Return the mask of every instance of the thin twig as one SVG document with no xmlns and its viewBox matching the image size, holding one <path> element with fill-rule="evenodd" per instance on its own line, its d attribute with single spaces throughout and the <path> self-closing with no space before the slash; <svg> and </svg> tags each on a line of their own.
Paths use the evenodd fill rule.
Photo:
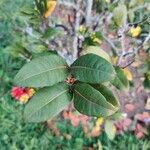
<svg viewBox="0 0 150 150">
<path fill-rule="evenodd" d="M 88 28 L 91 24 L 91 16 L 92 12 L 93 0 L 87 0 L 86 13 L 86 25 Z"/>
<path fill-rule="evenodd" d="M 120 55 L 118 53 L 119 50 L 118 49 L 112 41 L 103 34 L 102 35 L 103 37 L 106 42 L 111 46 L 114 51 L 116 55 Z"/>
<path fill-rule="evenodd" d="M 129 29 L 129 25 L 127 24 L 125 25 L 121 28 L 119 29 L 118 33 L 120 44 L 121 42 L 122 53 L 118 61 L 118 66 L 120 66 L 123 58 L 126 54 L 127 52 L 128 54 L 128 50 L 126 46 L 127 45 L 126 42 L 126 34 L 125 34 Z"/>
<path fill-rule="evenodd" d="M 74 32 L 73 47 L 73 61 L 77 59 L 78 55 L 78 33 L 80 25 L 80 16 L 81 16 L 80 12 L 80 8 L 81 2 L 83 0 L 78 0 L 76 3 L 77 8 L 74 10 L 75 14 L 74 21 L 75 19 Z"/>
<path fill-rule="evenodd" d="M 62 28 L 66 33 L 67 31 L 67 34 L 70 34 L 70 31 L 65 25 L 61 24 L 55 24 L 56 29 L 58 27 Z"/>
<path fill-rule="evenodd" d="M 67 2 L 63 0 L 59 0 L 58 3 L 58 5 L 62 5 L 69 9 L 76 9 L 76 4 L 73 2 Z"/>
</svg>

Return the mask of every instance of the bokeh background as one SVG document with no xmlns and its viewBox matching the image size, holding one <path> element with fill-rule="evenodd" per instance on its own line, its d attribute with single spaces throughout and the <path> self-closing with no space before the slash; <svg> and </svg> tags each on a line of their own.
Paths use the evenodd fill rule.
<svg viewBox="0 0 150 150">
<path fill-rule="evenodd" d="M 129 50 L 133 50 L 120 64 L 125 67 L 124 72 L 129 82 L 129 87 L 126 91 L 114 90 L 115 94 L 117 95 L 121 105 L 120 112 L 112 118 L 107 119 L 101 118 L 93 118 L 82 115 L 71 106 L 67 108 L 52 120 L 39 124 L 25 122 L 23 116 L 23 112 L 25 105 L 11 97 L 11 90 L 13 87 L 13 78 L 21 67 L 33 57 L 40 54 L 45 51 L 53 50 L 57 49 L 57 53 L 66 59 L 68 63 L 71 63 L 72 43 L 72 34 L 68 35 L 65 33 L 70 31 L 72 22 L 67 22 L 73 19 L 74 12 L 72 8 L 66 9 L 72 1 L 58 1 L 58 4 L 49 19 L 48 25 L 50 28 L 45 32 L 45 24 L 39 25 L 40 19 L 38 15 L 33 12 L 36 10 L 32 0 L 0 0 L 0 150 L 75 150 L 123 150 L 150 150 L 150 104 L 150 58 L 149 54 L 150 50 L 150 2 L 147 0 L 135 0 L 119 1 L 103 0 L 94 0 L 93 4 L 92 21 L 88 30 L 85 35 L 86 28 L 84 25 L 84 17 L 80 20 L 79 34 L 79 38 L 84 45 L 96 46 L 109 54 L 114 65 L 117 63 L 120 55 L 116 55 L 116 48 L 121 49 L 117 41 L 118 37 L 117 32 L 119 28 L 120 19 L 124 18 L 124 15 L 120 15 L 120 12 L 127 13 L 128 18 L 126 18 L 131 27 L 136 28 L 136 31 L 126 33 L 128 37 L 125 42 Z M 97 20 L 101 20 L 98 24 L 91 24 Z M 121 5 L 126 6 L 126 10 L 122 9 L 125 7 L 117 8 Z M 79 9 L 84 9 L 84 1 L 83 6 Z M 131 64 L 125 64 L 131 61 Z M 40 38 L 43 33 L 44 37 Z M 120 49 L 118 53 L 122 53 Z M 103 30 L 103 35 L 100 31 Z"/>
</svg>

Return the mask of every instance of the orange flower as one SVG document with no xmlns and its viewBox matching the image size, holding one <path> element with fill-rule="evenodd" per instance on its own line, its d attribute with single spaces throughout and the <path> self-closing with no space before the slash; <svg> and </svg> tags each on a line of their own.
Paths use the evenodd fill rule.
<svg viewBox="0 0 150 150">
<path fill-rule="evenodd" d="M 34 89 L 30 88 L 15 87 L 13 87 L 11 91 L 11 96 L 17 100 L 23 103 L 27 103 L 30 98 L 34 95 L 35 91 Z"/>
<path fill-rule="evenodd" d="M 91 133 L 91 135 L 92 137 L 96 137 L 100 135 L 101 133 L 100 127 L 95 126 L 92 130 Z"/>
<path fill-rule="evenodd" d="M 31 97 L 35 94 L 35 90 L 32 88 L 28 88 L 26 91 L 29 96 L 30 97 Z"/>
</svg>

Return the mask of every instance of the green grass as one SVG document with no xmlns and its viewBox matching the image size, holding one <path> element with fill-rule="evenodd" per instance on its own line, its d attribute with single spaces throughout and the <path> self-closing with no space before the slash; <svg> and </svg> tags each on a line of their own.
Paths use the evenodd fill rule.
<svg viewBox="0 0 150 150">
<path fill-rule="evenodd" d="M 41 124 L 25 123 L 23 117 L 22 117 L 24 106 L 19 104 L 10 97 L 9 93 L 8 92 L 5 96 L 0 99 L 0 123 L 1 121 L 0 128 L 0 149 L 3 150 L 18 150 L 22 149 L 29 150 L 49 150 L 50 147 L 51 149 L 52 150 L 57 150 L 55 149 L 62 150 L 82 150 L 82 147 L 95 147 L 95 149 L 98 149 L 98 141 L 101 141 L 104 150 L 148 150 L 148 137 L 142 140 L 137 140 L 135 136 L 131 133 L 126 133 L 122 135 L 118 135 L 113 141 L 110 141 L 107 137 L 105 133 L 96 138 L 92 138 L 84 135 L 81 126 L 77 128 L 72 127 L 70 123 L 67 122 L 69 121 L 59 119 L 56 123 L 57 126 L 60 131 L 60 135 L 58 136 L 53 136 L 53 134 L 47 129 L 46 124 Z M 68 134 L 70 138 L 68 139 L 65 138 L 64 134 Z"/>
</svg>

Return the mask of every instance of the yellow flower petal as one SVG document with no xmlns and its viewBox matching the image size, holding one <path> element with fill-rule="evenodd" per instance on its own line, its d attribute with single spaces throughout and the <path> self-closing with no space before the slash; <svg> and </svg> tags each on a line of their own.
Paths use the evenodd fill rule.
<svg viewBox="0 0 150 150">
<path fill-rule="evenodd" d="M 113 64 L 116 65 L 118 61 L 118 57 L 116 56 L 117 57 L 112 57 L 111 59 Z"/>
<path fill-rule="evenodd" d="M 126 69 L 123 69 L 124 73 L 129 81 L 132 81 L 133 79 L 133 78 L 132 74 L 128 68 L 124 68 Z"/>
<path fill-rule="evenodd" d="M 30 97 L 31 97 L 35 94 L 35 90 L 31 88 L 32 89 L 29 89 L 27 93 L 29 96 Z"/>
<path fill-rule="evenodd" d="M 98 126 L 102 125 L 104 120 L 103 119 L 101 116 L 100 118 L 98 118 L 96 122 L 96 126 Z"/>
<path fill-rule="evenodd" d="M 79 27 L 79 31 L 82 33 L 84 33 L 86 31 L 86 27 L 82 25 Z"/>
<path fill-rule="evenodd" d="M 132 27 L 130 30 L 131 36 L 135 38 L 136 37 L 140 35 L 138 34 L 140 34 L 142 29 L 140 28 L 142 27 L 138 26 L 136 27 Z"/>
<path fill-rule="evenodd" d="M 100 131 L 100 127 L 99 126 L 95 126 L 93 129 L 96 131 Z"/>
<path fill-rule="evenodd" d="M 95 39 L 94 37 L 93 42 L 99 43 L 97 44 L 102 44 L 102 41 L 100 39 L 96 38 Z"/>
<path fill-rule="evenodd" d="M 19 99 L 20 102 L 24 103 L 24 104 L 28 102 L 29 98 L 30 98 L 28 94 L 23 94 Z"/>
<path fill-rule="evenodd" d="M 57 3 L 56 0 L 51 0 L 47 2 L 47 10 L 45 14 L 44 15 L 45 18 L 48 18 L 52 13 L 55 8 Z"/>
<path fill-rule="evenodd" d="M 113 125 L 112 131 L 115 133 L 116 133 L 116 127 Z"/>
</svg>

